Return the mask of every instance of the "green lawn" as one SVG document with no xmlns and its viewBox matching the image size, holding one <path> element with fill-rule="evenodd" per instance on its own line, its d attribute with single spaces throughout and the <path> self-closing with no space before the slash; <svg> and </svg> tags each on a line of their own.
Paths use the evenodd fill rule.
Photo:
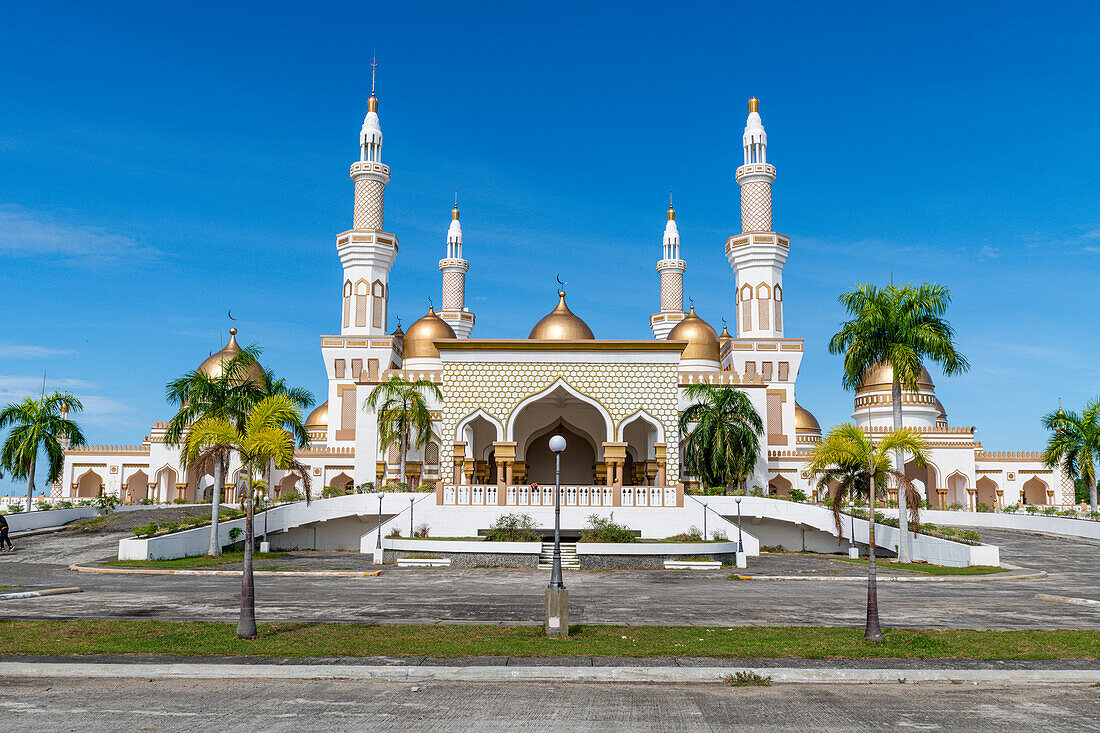
<svg viewBox="0 0 1100 733">
<path fill-rule="evenodd" d="M 204 556 L 197 556 L 166 560 L 115 560 L 105 561 L 105 565 L 116 567 L 181 569 L 213 567 L 229 564 L 243 562 L 244 551 L 224 552 L 218 557 Z M 254 553 L 254 562 L 272 559 L 284 559 L 289 553 L 282 551 L 274 551 L 267 553 Z"/>
<path fill-rule="evenodd" d="M 996 566 L 982 566 L 956 567 L 919 563 L 900 563 L 878 559 L 875 567 L 880 571 L 901 570 L 938 575 L 982 575 L 1009 572 L 1008 569 Z M 833 558 L 837 561 L 860 565 L 866 567 L 868 563 L 867 559 Z"/>
<path fill-rule="evenodd" d="M 293 623 L 261 624 L 259 639 L 246 642 L 235 637 L 235 624 L 146 620 L 0 620 L 0 654 L 76 655 L 97 654 L 223 655 L 286 657 L 390 655 L 448 657 L 485 656 L 615 656 L 630 657 L 697 656 L 727 658 L 894 658 L 927 659 L 954 658 L 1024 660 L 1053 659 L 1096 659 L 1100 650 L 1100 632 L 1087 630 L 1011 631 L 886 629 L 886 642 L 877 646 L 862 640 L 862 628 L 778 627 L 634 627 L 602 625 L 578 625 L 571 628 L 572 636 L 566 639 L 546 639 L 540 627 L 514 627 L 450 625 L 352 625 L 325 623 Z"/>
</svg>

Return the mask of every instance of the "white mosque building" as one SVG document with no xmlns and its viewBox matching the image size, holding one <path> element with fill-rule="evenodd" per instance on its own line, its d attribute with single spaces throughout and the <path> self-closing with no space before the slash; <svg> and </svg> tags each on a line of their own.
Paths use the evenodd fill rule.
<svg viewBox="0 0 1100 733">
<path fill-rule="evenodd" d="M 677 417 L 686 406 L 685 387 L 695 383 L 728 385 L 746 393 L 766 422 L 761 454 L 746 488 L 758 487 L 782 498 L 793 488 L 814 494 L 806 467 L 808 451 L 822 436 L 818 421 L 796 401 L 796 383 L 805 342 L 785 336 L 783 275 L 791 239 L 772 228 L 772 185 L 776 177 L 756 98 L 751 99 L 743 139 L 743 164 L 735 170 L 741 196 L 741 230 L 727 239 L 724 250 L 735 275 L 730 286 L 738 333 L 718 332 L 693 310 L 684 311 L 683 275 L 688 264 L 682 259 L 675 211 L 669 206 L 658 263 L 660 308 L 649 317 L 653 339 L 631 340 L 594 332 L 568 307 L 565 292 L 523 340 L 474 337 L 475 315 L 466 305 L 465 278 L 468 268 L 457 205 L 453 211 L 439 267 L 442 274 L 441 310 L 428 312 L 405 331 L 389 326 L 390 273 L 398 257 L 398 238 L 384 229 L 384 196 L 391 170 L 383 161 L 377 96 L 372 92 L 360 135 L 360 154 L 349 170 L 355 191 L 351 227 L 336 236 L 336 250 L 343 268 L 338 333 L 321 336 L 321 354 L 328 379 L 328 399 L 307 417 L 312 444 L 297 457 L 311 469 L 314 487 L 396 483 L 402 474 L 397 450 L 380 451 L 376 417 L 365 404 L 371 389 L 392 376 L 429 379 L 440 387 L 444 400 L 431 406 L 436 440 L 409 454 L 405 474 L 409 485 L 434 484 L 438 505 L 502 507 L 552 503 L 551 492 L 530 487 L 554 483 L 553 460 L 547 441 L 556 433 L 568 439 L 561 466 L 567 504 L 582 507 L 681 507 L 696 482 L 682 471 Z M 1026 504 L 1071 505 L 1073 485 L 1060 471 L 1044 467 L 1041 452 L 989 452 L 975 438 L 975 428 L 951 426 L 926 371 L 917 392 L 903 392 L 903 424 L 918 429 L 931 444 L 932 465 L 905 469 L 933 507 Z M 164 444 L 165 423 L 157 422 L 138 446 L 69 446 L 62 481 L 51 488 L 54 498 L 93 497 L 103 492 L 127 502 L 207 499 L 213 479 L 181 465 L 179 450 Z M 875 435 L 892 427 L 891 371 L 884 367 L 869 371 L 855 397 L 852 419 Z M 211 375 L 239 348 L 233 329 L 228 344 L 196 367 Z M 274 492 L 294 492 L 296 477 L 276 474 Z M 239 466 L 233 466 L 225 490 L 231 499 Z"/>
</svg>

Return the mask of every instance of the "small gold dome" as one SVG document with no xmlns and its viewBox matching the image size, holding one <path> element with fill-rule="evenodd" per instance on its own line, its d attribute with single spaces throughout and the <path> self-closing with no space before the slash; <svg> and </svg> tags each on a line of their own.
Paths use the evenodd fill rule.
<svg viewBox="0 0 1100 733">
<path fill-rule="evenodd" d="M 667 215 L 667 219 L 674 222 L 676 214 L 675 210 L 670 202 L 670 204 Z"/>
<path fill-rule="evenodd" d="M 235 338 L 237 332 L 236 328 L 230 328 L 230 341 L 218 352 L 205 359 L 195 371 L 202 373 L 211 378 L 216 379 L 222 376 L 223 372 L 222 367 L 224 362 L 228 361 L 242 351 Z M 248 380 L 258 384 L 263 380 L 263 368 L 258 362 L 254 362 L 248 368 L 245 375 Z"/>
<path fill-rule="evenodd" d="M 719 343 L 724 346 L 727 343 L 732 340 L 732 336 L 728 333 L 728 329 L 725 323 L 723 325 L 723 331 L 719 335 Z"/>
<path fill-rule="evenodd" d="M 452 220 L 456 221 L 459 220 L 460 213 L 458 208 L 456 204 L 452 211 Z"/>
<path fill-rule="evenodd" d="M 377 113 L 378 107 L 378 100 L 373 91 L 368 101 L 368 111 Z"/>
<path fill-rule="evenodd" d="M 943 406 L 938 397 L 934 397 L 934 403 L 936 407 L 939 411 L 938 419 L 945 420 L 947 419 L 947 414 Z"/>
<path fill-rule="evenodd" d="M 564 291 L 559 291 L 559 303 L 550 313 L 545 316 L 533 327 L 528 338 L 534 340 L 594 340 L 594 334 L 584 321 L 571 312 L 566 303 Z"/>
<path fill-rule="evenodd" d="M 687 316 L 676 325 L 668 334 L 667 341 L 684 341 L 688 342 L 682 353 L 681 359 L 693 359 L 713 361 L 718 362 L 720 354 L 718 334 L 710 325 L 696 315 L 692 305 Z"/>
<path fill-rule="evenodd" d="M 795 426 L 796 434 L 806 434 L 821 435 L 821 429 L 819 423 L 811 413 L 796 402 L 795 403 Z"/>
<path fill-rule="evenodd" d="M 440 358 L 440 354 L 434 343 L 435 340 L 446 339 L 455 339 L 456 335 L 451 326 L 444 321 L 430 308 L 428 313 L 412 324 L 404 336 L 403 349 L 403 359 L 418 358 Z"/>
<path fill-rule="evenodd" d="M 759 109 L 759 100 L 753 96 L 748 102 L 748 108 L 750 113 L 758 113 Z"/>
<path fill-rule="evenodd" d="M 326 430 L 328 422 L 328 414 L 329 402 L 325 401 L 310 413 L 305 422 L 305 428 L 309 431 Z"/>
<path fill-rule="evenodd" d="M 878 391 L 888 391 L 892 389 L 893 377 L 893 368 L 887 363 L 877 363 L 866 371 L 862 377 L 860 385 L 856 391 L 856 394 Z M 934 386 L 931 376 L 922 365 L 920 374 L 917 381 L 922 392 L 934 392 Z"/>
</svg>

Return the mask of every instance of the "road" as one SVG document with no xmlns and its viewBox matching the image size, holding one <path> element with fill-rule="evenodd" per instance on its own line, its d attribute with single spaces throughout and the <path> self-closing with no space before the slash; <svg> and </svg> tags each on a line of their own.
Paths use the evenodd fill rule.
<svg viewBox="0 0 1100 733">
<path fill-rule="evenodd" d="M 6 730 L 37 731 L 131 730 L 188 732 L 237 730 L 292 731 L 599 731 L 781 731 L 964 730 L 970 732 L 1038 730 L 1100 731 L 1100 689 L 1087 687 L 1010 687 L 955 685 L 789 685 L 735 689 L 722 685 L 548 684 L 524 683 L 497 684 L 425 683 L 419 685 L 349 681 L 209 681 L 22 679 L 0 682 L 0 717 Z"/>
<path fill-rule="evenodd" d="M 334 621 L 360 623 L 450 623 L 539 624 L 542 620 L 546 572 L 515 569 L 387 569 L 379 578 L 339 578 L 257 577 L 257 611 L 260 621 Z M 728 581 L 726 572 L 613 571 L 566 573 L 573 623 L 701 625 L 863 625 L 865 588 L 860 583 Z M 1001 546 L 1001 561 L 1048 572 L 1048 577 L 1036 579 L 930 583 L 884 583 L 879 586 L 880 607 L 884 626 L 923 628 L 1100 628 L 1100 608 L 1039 600 L 1037 593 L 1096 599 L 1100 583 L 1099 543 L 1001 530 L 982 530 L 983 539 Z M 191 619 L 235 621 L 239 610 L 240 579 L 233 577 L 106 575 L 71 572 L 67 565 L 111 557 L 119 535 L 105 534 L 82 536 L 60 533 L 17 539 L 18 552 L 0 555 L 0 586 L 52 587 L 81 586 L 82 594 L 2 602 L 0 618 L 60 618 L 77 617 Z M 368 562 L 357 553 L 345 553 L 347 567 Z M 780 556 L 783 563 L 797 562 L 798 555 Z"/>
</svg>

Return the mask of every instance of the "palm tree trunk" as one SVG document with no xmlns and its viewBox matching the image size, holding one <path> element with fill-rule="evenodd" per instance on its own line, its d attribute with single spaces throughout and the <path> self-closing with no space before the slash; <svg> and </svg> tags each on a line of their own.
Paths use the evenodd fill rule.
<svg viewBox="0 0 1100 733">
<path fill-rule="evenodd" d="M 911 551 L 908 527 L 907 497 L 905 488 L 899 480 L 897 492 L 898 498 L 899 524 L 900 536 L 898 548 L 898 563 L 911 563 Z M 901 383 L 895 380 L 892 385 L 892 399 L 893 425 L 895 431 L 902 427 Z M 895 469 L 904 474 L 903 452 L 895 451 Z"/>
<path fill-rule="evenodd" d="M 255 613 L 255 602 L 253 568 L 253 549 L 254 531 L 253 518 L 254 490 L 251 466 L 248 466 L 248 488 L 249 494 L 246 500 L 246 512 L 244 554 L 242 578 L 241 610 L 237 633 L 239 638 L 252 639 L 257 636 Z"/>
<path fill-rule="evenodd" d="M 1098 498 L 1097 493 L 1100 486 L 1100 481 L 1095 482 L 1090 482 L 1089 491 L 1090 509 L 1093 513 L 1097 512 L 1097 506 Z"/>
<path fill-rule="evenodd" d="M 214 484 L 212 491 L 211 528 L 210 540 L 207 555 L 212 556 L 219 556 L 221 552 L 221 545 L 219 539 L 219 520 L 222 486 L 224 479 L 224 469 L 223 462 L 220 458 L 215 461 L 213 480 Z"/>
<path fill-rule="evenodd" d="M 28 471 L 28 485 L 26 511 L 29 513 L 32 509 L 32 498 L 35 486 L 34 480 L 36 465 L 36 459 L 32 457 L 29 464 Z"/>
<path fill-rule="evenodd" d="M 885 641 L 881 630 L 877 597 L 875 525 L 875 480 L 873 472 L 870 477 L 869 505 L 869 546 L 868 569 L 867 610 L 864 640 L 878 643 Z"/>
</svg>

